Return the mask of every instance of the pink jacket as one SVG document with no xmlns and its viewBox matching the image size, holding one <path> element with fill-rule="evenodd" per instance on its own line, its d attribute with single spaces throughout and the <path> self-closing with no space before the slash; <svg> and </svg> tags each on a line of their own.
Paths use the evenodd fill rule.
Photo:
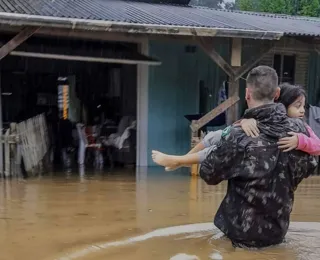
<svg viewBox="0 0 320 260">
<path fill-rule="evenodd" d="M 298 145 L 296 149 L 299 150 L 300 150 L 312 155 L 320 155 L 320 140 L 315 134 L 312 129 L 308 126 L 306 126 L 309 133 L 310 137 L 307 136 L 301 133 L 298 134 Z"/>
</svg>

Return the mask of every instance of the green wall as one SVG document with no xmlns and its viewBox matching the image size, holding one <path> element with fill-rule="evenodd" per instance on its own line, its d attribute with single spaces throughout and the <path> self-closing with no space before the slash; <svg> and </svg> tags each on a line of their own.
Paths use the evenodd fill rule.
<svg viewBox="0 0 320 260">
<path fill-rule="evenodd" d="M 320 56 L 315 52 L 310 54 L 309 58 L 308 75 L 308 82 L 307 86 L 308 90 L 308 102 L 312 105 L 320 106 Z"/>
<path fill-rule="evenodd" d="M 194 52 L 186 52 L 186 44 L 181 42 L 171 41 L 149 41 L 149 55 L 157 58 L 162 61 L 162 66 L 149 66 L 148 113 L 148 165 L 154 165 L 151 158 L 151 152 L 153 149 L 172 154 L 186 154 L 190 148 L 190 130 L 188 120 L 183 117 L 187 114 L 195 114 L 199 112 L 199 81 L 203 80 L 205 85 L 208 89 L 206 106 L 208 111 L 216 106 L 217 102 L 217 93 L 226 77 L 225 73 L 197 46 Z M 218 39 L 215 43 L 215 47 L 228 62 L 229 60 L 229 41 L 226 39 Z M 208 96 L 211 92 L 211 97 Z"/>
</svg>

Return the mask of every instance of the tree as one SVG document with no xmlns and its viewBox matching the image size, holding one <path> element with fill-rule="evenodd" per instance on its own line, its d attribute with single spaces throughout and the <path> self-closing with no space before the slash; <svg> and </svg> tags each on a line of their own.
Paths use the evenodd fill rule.
<svg viewBox="0 0 320 260">
<path fill-rule="evenodd" d="M 319 17 L 320 11 L 319 6 L 320 8 L 320 0 L 237 0 L 237 5 L 240 10 L 249 11 L 255 11 L 273 13 L 285 14 L 292 15 L 298 15 L 315 17 Z"/>
<path fill-rule="evenodd" d="M 320 1 L 318 0 L 300 0 L 300 3 L 301 7 L 299 11 L 298 12 L 299 15 L 306 16 L 318 17 L 319 15 L 319 11 Z"/>
<path fill-rule="evenodd" d="M 294 9 L 294 4 L 292 0 L 261 0 L 258 5 L 259 10 L 263 12 L 275 13 L 286 14 L 293 14 L 295 7 Z"/>
<path fill-rule="evenodd" d="M 251 0 L 240 0 L 236 2 L 236 6 L 241 10 L 248 11 L 256 11 L 256 5 L 255 1 Z"/>
</svg>

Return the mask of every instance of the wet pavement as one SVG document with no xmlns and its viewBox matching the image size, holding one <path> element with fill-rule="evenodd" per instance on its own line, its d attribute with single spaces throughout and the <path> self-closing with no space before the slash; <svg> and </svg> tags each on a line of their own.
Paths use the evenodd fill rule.
<svg viewBox="0 0 320 260">
<path fill-rule="evenodd" d="M 212 218 L 225 194 L 226 182 L 214 187 L 207 186 L 201 179 L 189 177 L 187 170 L 174 173 L 166 173 L 160 168 L 151 169 L 141 168 L 134 172 L 130 170 L 109 173 L 65 174 L 47 176 L 27 181 L 0 180 L 0 259 L 8 260 L 15 259 L 109 259 L 123 259 L 134 260 L 149 259 L 182 260 L 205 259 L 233 259 L 237 260 L 264 259 L 307 259 L 317 260 L 319 255 L 320 227 L 320 217 L 320 177 L 313 177 L 303 182 L 296 193 L 296 198 L 292 218 L 293 222 L 287 237 L 287 242 L 280 246 L 259 251 L 247 251 L 233 248 L 228 240 L 220 237 L 220 233 L 213 227 Z"/>
</svg>

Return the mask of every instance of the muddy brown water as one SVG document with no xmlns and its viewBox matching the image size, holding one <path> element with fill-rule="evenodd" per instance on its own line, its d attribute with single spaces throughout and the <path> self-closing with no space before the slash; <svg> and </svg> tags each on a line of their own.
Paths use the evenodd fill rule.
<svg viewBox="0 0 320 260">
<path fill-rule="evenodd" d="M 225 193 L 226 182 L 215 187 L 206 185 L 201 179 L 189 177 L 187 172 L 166 173 L 159 169 L 139 169 L 136 174 L 130 171 L 107 173 L 90 173 L 86 176 L 75 173 L 70 175 L 48 176 L 27 181 L 9 180 L 0 180 L 0 260 L 27 259 L 41 260 L 54 259 L 64 260 L 73 259 L 125 259 L 132 260 L 151 259 L 178 260 L 211 259 L 228 259 L 243 260 L 258 259 L 262 260 L 287 259 L 319 260 L 320 248 L 320 177 L 312 177 L 303 182 L 296 193 L 296 198 L 292 218 L 292 223 L 286 241 L 282 246 L 256 251 L 233 249 L 229 241 L 220 237 L 221 235 L 213 226 L 212 219 Z"/>
</svg>

